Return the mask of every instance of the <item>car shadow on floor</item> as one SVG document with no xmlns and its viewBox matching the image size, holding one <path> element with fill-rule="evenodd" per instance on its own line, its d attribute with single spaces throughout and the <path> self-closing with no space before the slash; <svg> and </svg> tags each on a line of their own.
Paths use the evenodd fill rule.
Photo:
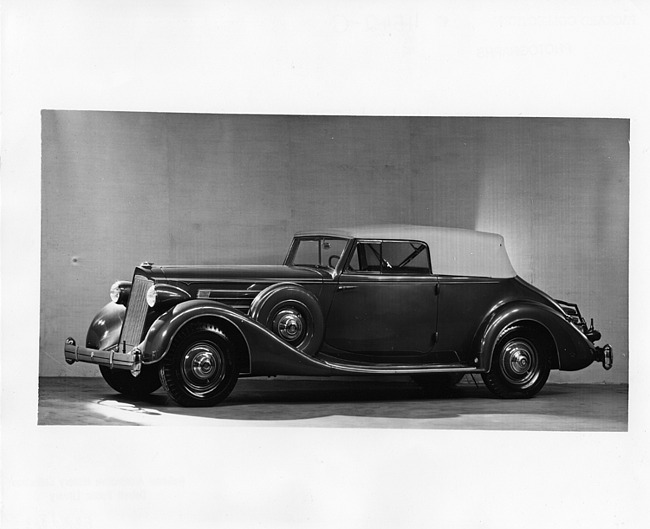
<svg viewBox="0 0 650 529">
<path fill-rule="evenodd" d="M 121 403 L 135 411 L 152 414 L 175 414 L 184 416 L 241 421 L 291 421 L 315 419 L 334 416 L 354 418 L 424 420 L 447 419 L 468 415 L 539 413 L 557 397 L 569 393 L 568 389 L 561 386 L 547 386 L 536 399 L 504 400 L 495 398 L 482 384 L 476 385 L 464 384 L 444 392 L 425 391 L 413 383 L 325 382 L 247 380 L 240 383 L 226 400 L 217 406 L 204 408 L 179 407 L 162 392 L 157 392 L 144 400 L 128 399 L 120 395 L 106 394 L 102 400 Z"/>
<path fill-rule="evenodd" d="M 241 379 L 228 399 L 216 406 L 205 408 L 184 408 L 171 401 L 162 389 L 144 399 L 131 399 L 112 391 L 100 378 L 41 378 L 39 384 L 38 425 L 156 425 L 195 424 L 229 426 L 265 425 L 278 426 L 355 427 L 470 429 L 605 431 L 626 431 L 628 416 L 628 385 L 547 384 L 535 398 L 508 400 L 496 399 L 480 381 L 468 377 L 459 386 L 444 394 L 432 394 L 423 390 L 408 378 L 372 380 L 332 379 Z"/>
</svg>

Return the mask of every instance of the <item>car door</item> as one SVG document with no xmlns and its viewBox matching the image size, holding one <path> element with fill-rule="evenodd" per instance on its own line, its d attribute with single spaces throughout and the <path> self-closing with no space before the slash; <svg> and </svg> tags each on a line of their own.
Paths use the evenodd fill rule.
<svg viewBox="0 0 650 529">
<path fill-rule="evenodd" d="M 436 338 L 438 285 L 436 277 L 431 274 L 429 252 L 425 243 L 418 241 L 382 241 L 360 240 L 356 244 L 342 270 L 327 318 L 325 342 L 338 350 L 356 353 L 368 353 L 395 357 L 394 353 L 415 354 L 432 352 Z"/>
</svg>

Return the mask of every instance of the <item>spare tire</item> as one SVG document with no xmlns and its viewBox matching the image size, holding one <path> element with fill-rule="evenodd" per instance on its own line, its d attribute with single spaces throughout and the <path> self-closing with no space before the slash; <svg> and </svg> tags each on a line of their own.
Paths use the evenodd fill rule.
<svg viewBox="0 0 650 529">
<path fill-rule="evenodd" d="M 249 313 L 252 318 L 269 329 L 285 342 L 311 357 L 318 352 L 324 336 L 324 318 L 317 299 L 313 294 L 299 285 L 287 283 L 281 283 L 269 287 L 260 292 L 252 302 Z"/>
</svg>

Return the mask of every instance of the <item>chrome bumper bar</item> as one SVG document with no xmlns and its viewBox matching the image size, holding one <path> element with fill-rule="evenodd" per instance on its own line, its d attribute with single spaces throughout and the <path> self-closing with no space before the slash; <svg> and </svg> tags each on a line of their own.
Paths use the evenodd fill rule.
<svg viewBox="0 0 650 529">
<path fill-rule="evenodd" d="M 65 361 L 70 365 L 76 362 L 82 362 L 105 366 L 116 369 L 129 370 L 135 377 L 140 373 L 142 366 L 142 353 L 137 347 L 128 352 L 121 353 L 113 350 L 96 350 L 76 345 L 75 339 L 68 338 L 65 343 Z"/>
</svg>

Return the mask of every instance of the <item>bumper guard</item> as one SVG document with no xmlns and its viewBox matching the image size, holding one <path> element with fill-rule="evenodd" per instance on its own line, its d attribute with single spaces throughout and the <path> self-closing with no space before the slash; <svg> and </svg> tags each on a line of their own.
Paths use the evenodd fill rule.
<svg viewBox="0 0 650 529">
<path fill-rule="evenodd" d="M 111 350 L 97 350 L 84 347 L 78 346 L 73 338 L 67 338 L 65 344 L 65 361 L 70 365 L 76 362 L 83 362 L 106 366 L 114 369 L 129 370 L 133 376 L 138 376 L 142 367 L 142 353 L 137 347 L 128 352 L 122 352 Z"/>
<path fill-rule="evenodd" d="M 611 346 L 608 344 L 603 347 L 596 347 L 594 359 L 597 361 L 602 363 L 605 370 L 611 369 L 613 365 L 613 351 Z"/>
</svg>

